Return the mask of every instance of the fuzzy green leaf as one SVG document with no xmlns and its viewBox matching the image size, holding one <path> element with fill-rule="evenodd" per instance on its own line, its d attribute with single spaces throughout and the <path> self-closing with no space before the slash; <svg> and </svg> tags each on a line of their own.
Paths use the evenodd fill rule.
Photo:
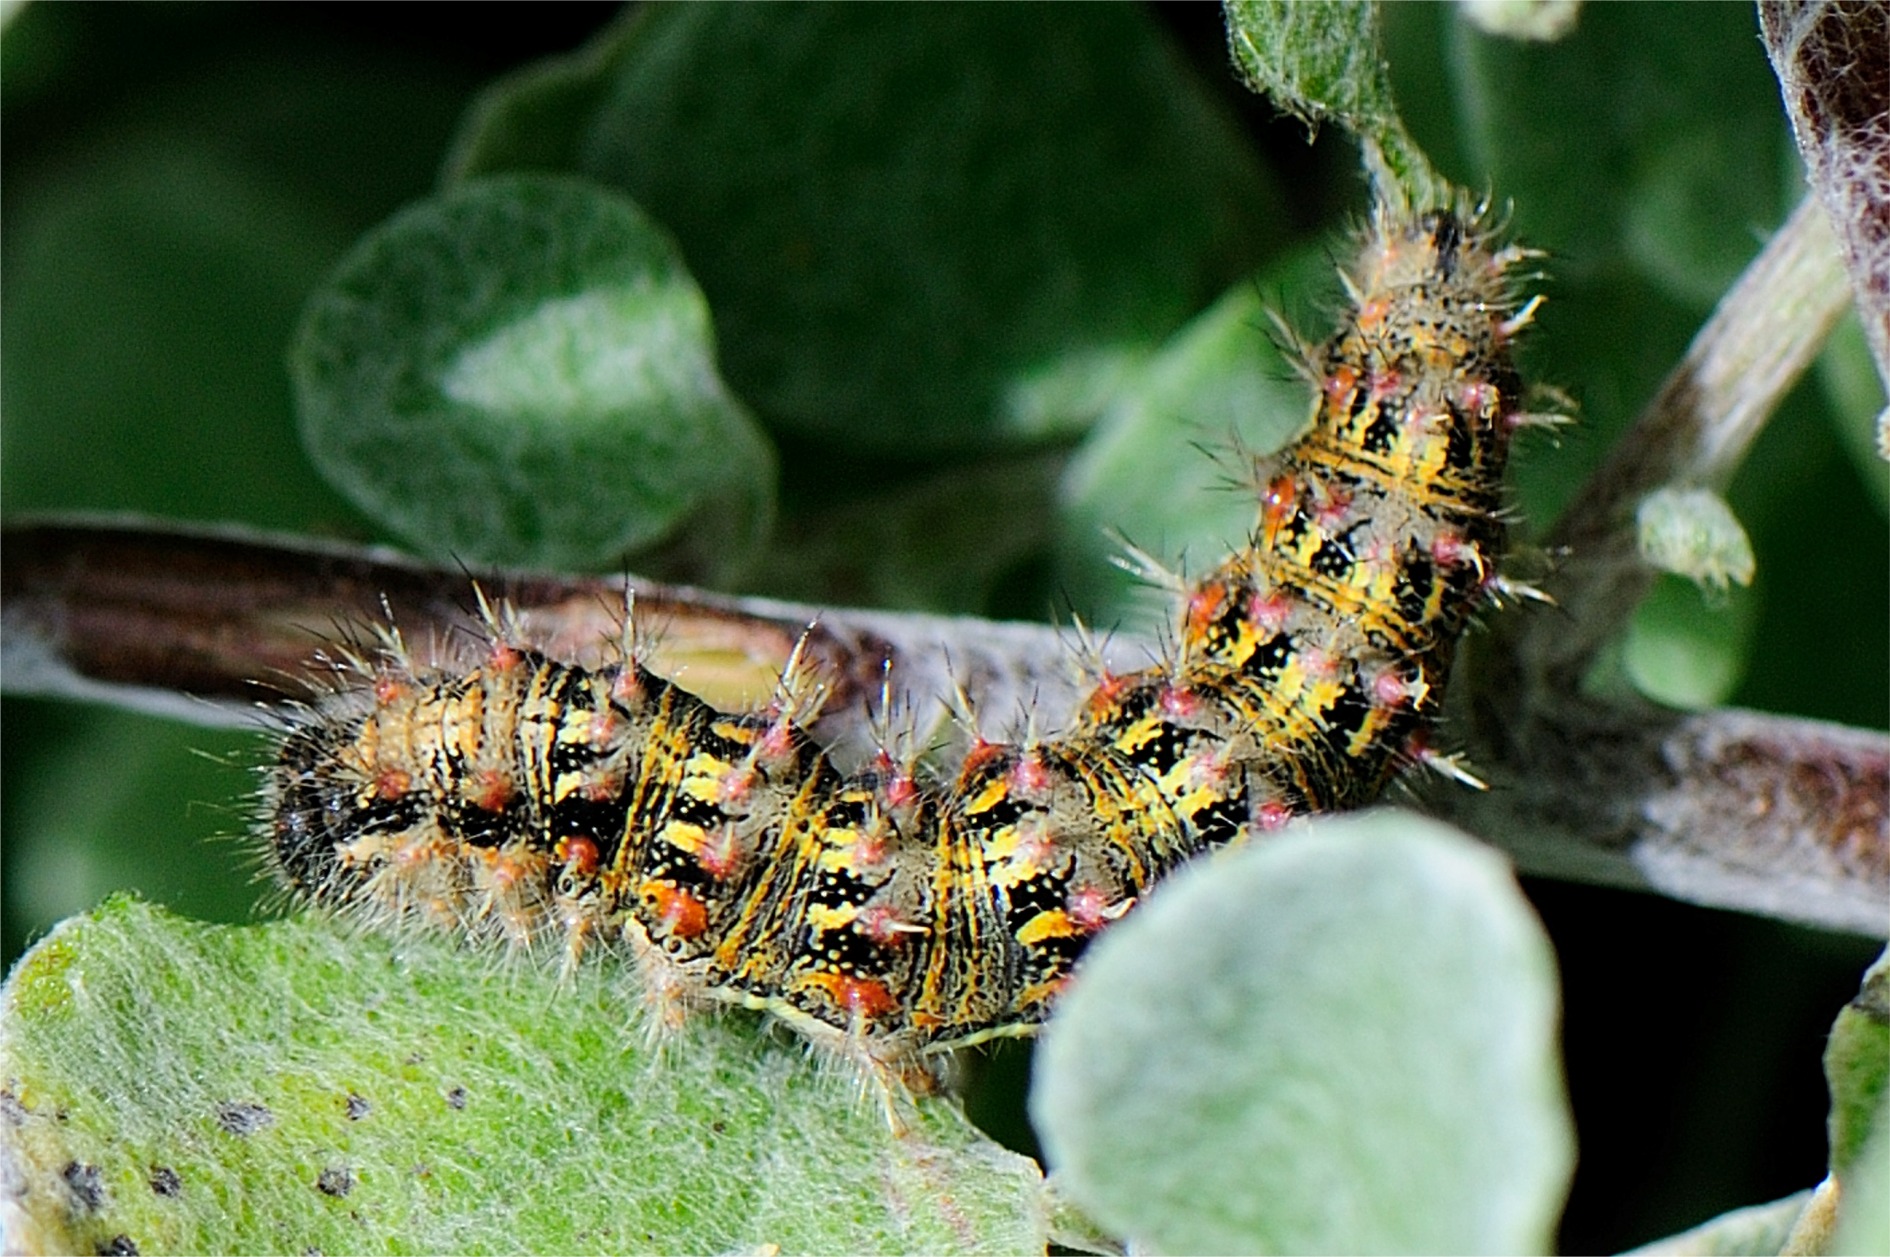
<svg viewBox="0 0 1890 1257">
<path fill-rule="evenodd" d="M 737 569 L 766 531 L 772 508 L 774 457 L 767 441 L 717 377 L 708 308 L 667 235 L 621 195 L 568 177 L 516 176 L 468 184 L 407 209 L 363 240 L 307 306 L 291 357 L 303 437 L 316 464 L 355 502 L 424 553 L 475 562 L 571 569 L 604 568 L 688 530 L 690 551 L 711 574 Z"/>
<path fill-rule="evenodd" d="M 1104 1224 L 1166 1252 L 1546 1252 L 1573 1166 L 1572 1133 L 1557 1054 L 1558 1002 L 1554 959 L 1543 931 L 1499 858 L 1449 828 L 1406 814 L 1390 812 L 1323 821 L 1183 871 L 1098 944 L 1040 1047 L 1031 1107 L 1051 1164 L 1069 1195 Z"/>
<path fill-rule="evenodd" d="M 650 6 L 582 54 L 501 82 L 470 116 L 448 173 L 455 177 L 576 158 L 572 170 L 624 189 L 674 230 L 715 311 L 728 380 L 772 425 L 819 441 L 909 457 L 1055 439 L 1093 422 L 1117 379 L 1279 235 L 1277 202 L 1229 116 L 1214 106 L 1147 14 L 1129 6 L 702 5 Z"/>
<path fill-rule="evenodd" d="M 1646 496 L 1636 512 L 1637 547 L 1644 562 L 1663 575 L 1637 610 L 1620 645 L 1623 668 L 1639 693 L 1681 709 L 1702 709 L 1727 701 L 1742 678 L 1750 648 L 1758 600 L 1745 590 L 1753 581 L 1756 560 L 1745 530 L 1723 498 L 1709 489 L 1668 485 Z"/>
<path fill-rule="evenodd" d="M 1419 206 L 1449 204 L 1453 194 L 1406 132 L 1393 100 L 1389 73 L 1381 52 L 1377 4 L 1346 0 L 1224 0 L 1229 42 L 1235 61 L 1251 88 L 1270 97 L 1277 106 L 1312 124 L 1331 117 L 1362 143 L 1382 197 Z"/>
<path fill-rule="evenodd" d="M 121 1237 L 151 1252 L 721 1252 L 775 1245 L 783 1252 L 1015 1252 L 1042 1249 L 1043 1203 L 1036 1166 L 985 1141 L 949 1103 L 919 1102 L 902 1137 L 855 1078 L 739 1017 L 697 1017 L 652 1053 L 635 1028 L 639 1004 L 615 966 L 587 965 L 564 983 L 533 965 L 506 966 L 435 941 L 359 938 L 307 917 L 250 928 L 197 925 L 128 899 L 114 899 L 89 917 L 69 921 L 20 961 L 0 1005 L 0 1077 L 6 1078 L 4 1148 L 20 1187 L 9 1243 L 33 1251 L 104 1251 Z"/>
<path fill-rule="evenodd" d="M 1719 495 L 1708 488 L 1669 486 L 1649 494 L 1638 506 L 1636 518 L 1638 548 L 1643 559 L 1658 570 L 1685 576 L 1703 587 L 1723 592 L 1729 584 L 1750 585 L 1755 563 L 1749 539 L 1733 511 Z"/>
</svg>

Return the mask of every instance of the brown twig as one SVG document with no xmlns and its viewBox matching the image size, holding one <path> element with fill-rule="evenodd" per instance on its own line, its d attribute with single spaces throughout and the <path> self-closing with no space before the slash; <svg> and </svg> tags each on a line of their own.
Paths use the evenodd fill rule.
<svg viewBox="0 0 1890 1257">
<path fill-rule="evenodd" d="M 1832 221 L 1880 375 L 1890 389 L 1890 7 L 1877 0 L 1762 0 L 1759 6 L 1761 34 L 1781 86 L 1783 99 L 1812 185 Z"/>
</svg>

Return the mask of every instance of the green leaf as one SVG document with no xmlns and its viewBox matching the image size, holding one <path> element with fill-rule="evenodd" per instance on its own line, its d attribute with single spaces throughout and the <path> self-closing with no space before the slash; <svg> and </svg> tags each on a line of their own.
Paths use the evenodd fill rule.
<svg viewBox="0 0 1890 1257">
<path fill-rule="evenodd" d="M 6 986 L 0 1024 L 0 1073 L 7 1081 L 5 1139 L 22 1189 L 12 1243 L 36 1251 L 101 1251 L 122 1236 L 145 1252 L 720 1252 L 776 1246 L 783 1252 L 1019 1252 L 1043 1248 L 1041 1180 L 1031 1162 L 987 1143 L 949 1103 L 922 1101 L 900 1137 L 855 1079 L 737 1017 L 700 1016 L 652 1051 L 640 1039 L 638 1001 L 616 965 L 587 965 L 563 983 L 533 965 L 508 965 L 434 941 L 361 938 L 308 918 L 243 928 L 196 925 L 124 898 L 65 925 L 22 960 Z"/>
<path fill-rule="evenodd" d="M 1390 77 L 1380 47 L 1377 4 L 1346 0 L 1225 0 L 1228 36 L 1235 61 L 1250 86 L 1311 125 L 1331 117 L 1364 144 L 1380 197 L 1419 206 L 1450 204 L 1452 192 L 1406 132 L 1393 99 Z"/>
<path fill-rule="evenodd" d="M 1556 1049 L 1558 1002 L 1554 956 L 1501 859 L 1447 827 L 1405 813 L 1388 812 L 1327 820 L 1183 870 L 1097 945 L 1040 1046 L 1031 1108 L 1051 1164 L 1069 1195 L 1104 1224 L 1165 1252 L 1546 1252 L 1573 1166 L 1572 1134 Z"/>
<path fill-rule="evenodd" d="M 1305 425 L 1312 393 L 1274 339 L 1267 310 L 1283 296 L 1299 297 L 1332 285 L 1332 267 L 1325 249 L 1304 249 L 1255 280 L 1238 285 L 1175 335 L 1126 385 L 1065 472 L 1062 487 L 1057 582 L 1079 613 L 1095 624 L 1169 622 L 1174 610 L 1114 563 L 1123 537 L 1146 551 L 1199 570 L 1245 543 L 1256 519 L 1256 496 L 1246 484 L 1248 456 L 1276 451 Z"/>
<path fill-rule="evenodd" d="M 1093 422 L 1114 383 L 1208 297 L 1256 261 L 1282 216 L 1233 120 L 1213 104 L 1145 12 L 1130 6 L 689 5 L 646 7 L 628 30 L 609 31 L 585 57 L 501 82 L 470 117 L 449 173 L 460 177 L 577 154 L 575 170 L 624 189 L 674 230 L 715 311 L 728 379 L 777 429 L 835 445 L 921 457 L 1057 438 Z M 579 129 L 576 143 L 558 133 L 562 119 Z"/>
<path fill-rule="evenodd" d="M 1830 1122 L 1831 1169 L 1842 1177 L 1856 1164 L 1890 1097 L 1890 950 L 1886 950 L 1866 973 L 1858 996 L 1837 1015 L 1825 1053 L 1825 1071 L 1832 1099 Z"/>
<path fill-rule="evenodd" d="M 667 236 L 624 197 L 575 179 L 519 175 L 467 184 L 407 209 L 363 240 L 305 309 L 291 361 L 304 441 L 322 472 L 360 506 L 425 554 L 476 562 L 587 569 L 616 565 L 626 553 L 686 537 L 693 556 L 712 573 L 737 569 L 764 535 L 772 510 L 774 459 L 768 443 L 717 376 L 707 307 Z"/>
<path fill-rule="evenodd" d="M 440 172 L 442 189 L 485 174 L 528 171 L 577 171 L 587 122 L 603 105 L 612 82 L 613 69 L 632 41 L 645 11 L 630 5 L 614 22 L 582 48 L 568 55 L 548 57 L 497 79 L 480 92 L 462 120 Z"/>
</svg>

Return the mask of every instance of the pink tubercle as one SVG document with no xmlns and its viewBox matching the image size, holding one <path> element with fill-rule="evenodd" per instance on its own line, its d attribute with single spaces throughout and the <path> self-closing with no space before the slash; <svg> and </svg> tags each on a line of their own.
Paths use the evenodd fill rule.
<svg viewBox="0 0 1890 1257">
<path fill-rule="evenodd" d="M 1040 794 L 1052 786 L 1054 779 L 1048 768 L 1034 751 L 1021 754 L 1011 768 L 1010 783 L 1013 788 L 1028 794 Z"/>
<path fill-rule="evenodd" d="M 1268 800 L 1261 803 L 1255 811 L 1254 822 L 1255 827 L 1265 833 L 1277 832 L 1285 827 L 1294 817 L 1294 813 L 1288 805 L 1278 800 Z"/>
<path fill-rule="evenodd" d="M 1113 902 L 1101 889 L 1091 886 L 1073 888 L 1066 901 L 1065 910 L 1071 922 L 1086 933 L 1093 933 L 1122 916 L 1134 901 Z"/>
<path fill-rule="evenodd" d="M 1163 713 L 1172 718 L 1185 719 L 1198 715 L 1201 705 L 1201 700 L 1195 692 L 1185 687 L 1171 684 L 1163 687 L 1160 698 L 1160 703 Z"/>
<path fill-rule="evenodd" d="M 1374 700 L 1380 708 L 1399 708 L 1411 699 L 1413 687 L 1410 681 L 1393 668 L 1386 668 L 1376 674 L 1372 681 L 1372 691 Z"/>
</svg>

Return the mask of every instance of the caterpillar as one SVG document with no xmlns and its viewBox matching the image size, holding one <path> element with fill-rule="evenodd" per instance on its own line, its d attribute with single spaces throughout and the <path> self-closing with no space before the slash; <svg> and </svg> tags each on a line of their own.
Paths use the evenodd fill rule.
<svg viewBox="0 0 1890 1257">
<path fill-rule="evenodd" d="M 820 700 L 805 667 L 791 662 L 773 701 L 759 712 L 727 714 L 642 666 L 632 614 L 614 659 L 591 670 L 546 657 L 488 608 L 489 648 L 469 669 L 416 668 L 392 632 L 380 659 L 352 658 L 350 683 L 295 724 L 281 741 L 263 791 L 267 859 L 302 901 L 396 924 L 419 921 L 532 947 L 556 939 L 568 960 L 594 944 L 626 947 L 666 1007 L 713 1001 L 754 1007 L 908 1085 L 922 1086 L 936 1052 L 1033 1029 L 1046 1018 L 1090 941 L 1182 862 L 1314 813 L 1367 805 L 1413 762 L 1451 763 L 1426 746 L 1457 644 L 1474 611 L 1503 594 L 1501 484 L 1512 430 L 1526 420 L 1508 346 L 1537 304 L 1518 305 L 1509 271 L 1528 251 L 1499 244 L 1479 212 L 1378 213 L 1344 281 L 1349 301 L 1336 335 L 1303 363 L 1316 386 L 1310 429 L 1285 451 L 1254 463 L 1257 515 L 1248 544 L 1185 590 L 1171 651 L 1161 662 L 1130 674 L 1103 673 L 1067 729 L 1011 744 L 974 738 L 953 778 L 935 780 L 890 736 L 862 771 L 843 773 L 805 728 Z"/>
</svg>

